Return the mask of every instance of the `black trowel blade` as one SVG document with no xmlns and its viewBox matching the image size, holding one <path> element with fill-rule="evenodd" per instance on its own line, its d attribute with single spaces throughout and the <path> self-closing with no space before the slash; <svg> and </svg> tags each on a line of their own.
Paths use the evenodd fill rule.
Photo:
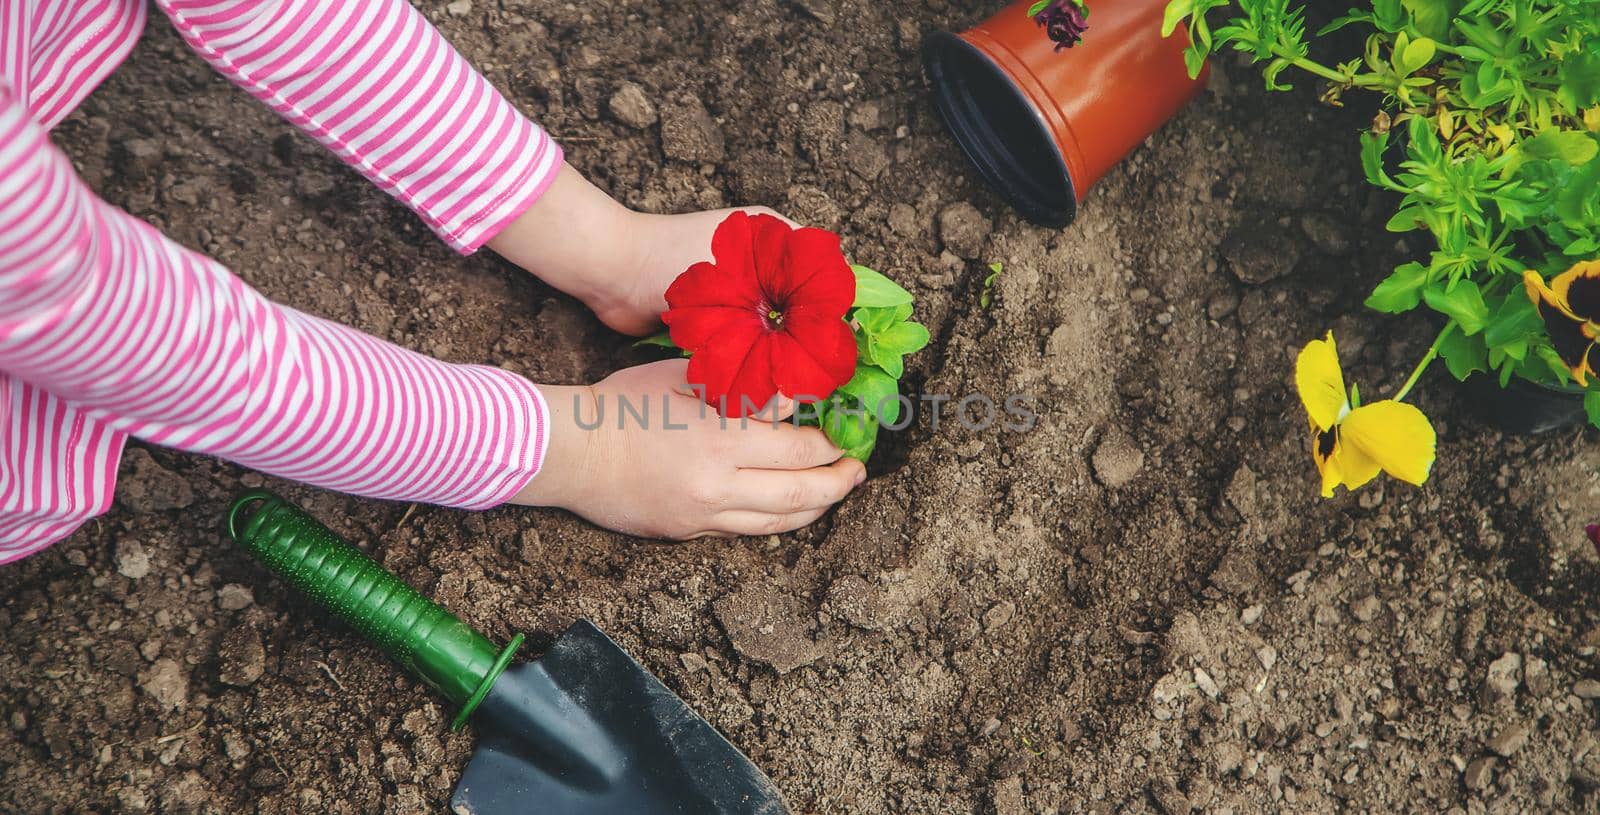
<svg viewBox="0 0 1600 815">
<path fill-rule="evenodd" d="M 771 781 L 709 724 L 590 622 L 581 620 L 572 625 L 539 660 L 511 667 L 498 678 L 472 719 L 481 737 L 451 801 L 456 815 L 527 815 L 689 813 L 704 815 L 787 815 L 788 811 Z"/>
</svg>

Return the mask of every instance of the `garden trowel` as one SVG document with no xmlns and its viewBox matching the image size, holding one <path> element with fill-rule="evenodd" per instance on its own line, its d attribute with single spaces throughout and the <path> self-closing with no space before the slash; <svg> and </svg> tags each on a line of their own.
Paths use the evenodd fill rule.
<svg viewBox="0 0 1600 815">
<path fill-rule="evenodd" d="M 576 621 L 537 661 L 510 664 L 524 636 L 517 634 L 503 650 L 299 509 L 267 491 L 249 491 L 232 502 L 227 521 L 228 533 L 286 582 L 306 593 L 361 632 L 408 670 L 461 708 L 451 728 L 459 729 L 471 718 L 481 737 L 456 789 L 450 805 L 456 815 L 645 815 L 649 813 L 785 815 L 787 811 L 775 786 L 741 752 L 589 621 Z"/>
</svg>

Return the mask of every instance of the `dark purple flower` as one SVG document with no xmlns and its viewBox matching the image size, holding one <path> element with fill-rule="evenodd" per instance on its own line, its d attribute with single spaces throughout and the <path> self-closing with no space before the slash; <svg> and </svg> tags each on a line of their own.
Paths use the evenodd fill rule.
<svg viewBox="0 0 1600 815">
<path fill-rule="evenodd" d="M 1073 0 L 1053 0 L 1035 16 L 1036 23 L 1045 28 L 1048 37 L 1056 43 L 1055 50 L 1072 47 L 1080 41 L 1088 27 L 1083 9 Z"/>
<path fill-rule="evenodd" d="M 1588 524 L 1585 529 L 1586 534 L 1591 541 L 1595 546 L 1598 552 L 1600 552 L 1600 524 Z"/>
</svg>

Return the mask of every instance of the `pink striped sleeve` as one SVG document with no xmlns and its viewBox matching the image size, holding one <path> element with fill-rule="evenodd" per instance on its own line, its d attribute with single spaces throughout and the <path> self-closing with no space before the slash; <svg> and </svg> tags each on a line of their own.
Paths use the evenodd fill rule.
<svg viewBox="0 0 1600 815">
<path fill-rule="evenodd" d="M 416 9 L 401 0 L 156 0 L 191 46 L 218 70 L 334 152 L 383 189 L 411 207 L 443 239 L 460 252 L 470 254 L 529 207 L 555 177 L 561 165 L 561 151 L 542 129 L 527 119 L 460 56 Z"/>
<path fill-rule="evenodd" d="M 50 519 L 104 510 L 123 436 L 132 435 L 151 442 L 218 456 L 276 475 L 364 496 L 480 508 L 502 503 L 533 478 L 544 452 L 547 410 L 537 389 L 523 378 L 496 368 L 442 363 L 347 328 L 270 302 L 214 261 L 171 242 L 152 227 L 97 199 L 0 80 L 0 400 L 0 559 L 71 529 Z"/>
</svg>

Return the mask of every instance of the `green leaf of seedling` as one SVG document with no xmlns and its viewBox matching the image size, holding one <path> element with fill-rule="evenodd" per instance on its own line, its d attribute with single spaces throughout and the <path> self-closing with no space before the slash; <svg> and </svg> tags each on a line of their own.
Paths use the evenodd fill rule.
<svg viewBox="0 0 1600 815">
<path fill-rule="evenodd" d="M 1484 342 L 1491 349 L 1501 350 L 1516 359 L 1522 359 L 1526 352 L 1526 344 L 1529 339 L 1538 336 L 1543 330 L 1543 323 L 1532 302 L 1518 289 L 1506 297 L 1496 309 L 1484 332 Z"/>
<path fill-rule="evenodd" d="M 1344 15 L 1335 19 L 1317 31 L 1315 37 L 1321 37 L 1356 23 L 1372 23 L 1373 15 L 1368 12 L 1352 9 Z"/>
<path fill-rule="evenodd" d="M 872 340 L 872 335 L 858 331 L 855 336 L 858 353 L 858 362 L 881 366 L 876 357 L 876 347 Z"/>
<path fill-rule="evenodd" d="M 980 308 L 988 308 L 992 302 L 992 288 L 1002 272 L 1002 264 L 998 262 L 987 264 L 991 272 L 984 278 L 979 299 Z"/>
<path fill-rule="evenodd" d="M 1564 384 L 1571 380 L 1572 376 L 1565 363 L 1552 347 L 1543 344 L 1536 349 L 1536 355 L 1545 365 L 1556 381 Z"/>
<path fill-rule="evenodd" d="M 856 338 L 859 357 L 880 368 L 896 379 L 904 374 L 903 356 L 925 347 L 930 337 L 925 326 L 906 320 L 912 313 L 912 304 L 904 303 L 893 307 L 863 307 L 855 310 L 854 318 L 858 327 Z"/>
<path fill-rule="evenodd" d="M 1403 31 L 1397 36 L 1392 57 L 1392 62 L 1397 72 L 1403 76 L 1409 75 L 1426 66 L 1433 58 L 1436 52 L 1436 44 L 1431 38 L 1421 37 L 1408 41 Z"/>
<path fill-rule="evenodd" d="M 1562 60 L 1559 69 L 1560 83 L 1557 93 L 1558 98 L 1571 109 L 1583 109 L 1600 101 L 1600 55 L 1592 52 L 1573 54 Z"/>
<path fill-rule="evenodd" d="M 1427 281 L 1427 269 L 1421 263 L 1411 262 L 1399 267 L 1387 278 L 1380 283 L 1365 302 L 1366 306 L 1378 311 L 1388 313 L 1400 313 L 1415 308 L 1421 300 L 1423 287 Z"/>
<path fill-rule="evenodd" d="M 889 278 L 867 267 L 856 265 L 851 267 L 856 277 L 856 293 L 853 305 L 858 308 L 865 307 L 883 308 L 912 303 L 913 297 L 909 292 Z"/>
<path fill-rule="evenodd" d="M 633 343 L 634 347 L 653 346 L 676 349 L 680 347 L 671 339 L 670 332 L 666 330 L 662 331 L 640 339 Z"/>
<path fill-rule="evenodd" d="M 1591 214 L 1600 212 L 1600 157 L 1589 161 L 1571 175 L 1566 184 L 1557 194 L 1555 212 L 1563 223 L 1575 229 L 1586 229 L 1592 226 Z"/>
<path fill-rule="evenodd" d="M 1600 391 L 1591 390 L 1585 393 L 1583 402 L 1585 411 L 1590 424 L 1596 427 L 1600 427 Z"/>
<path fill-rule="evenodd" d="M 1508 178 L 1529 162 L 1559 162 L 1572 167 L 1583 167 L 1594 160 L 1595 155 L 1600 154 L 1600 146 L 1590 134 L 1580 130 L 1557 130 L 1550 128 L 1510 146 L 1501 167 L 1501 178 Z"/>
<path fill-rule="evenodd" d="M 1600 243 L 1593 237 L 1584 236 L 1569 243 L 1562 248 L 1562 253 L 1570 257 L 1589 256 L 1600 250 Z"/>
<path fill-rule="evenodd" d="M 834 395 L 821 408 L 820 426 L 829 439 L 849 457 L 865 462 L 870 456 L 875 444 L 879 425 L 878 420 L 866 411 L 853 397 Z"/>
<path fill-rule="evenodd" d="M 1482 330 L 1490 317 L 1477 282 L 1463 278 L 1452 286 L 1441 282 L 1432 283 L 1423 290 L 1423 297 L 1430 307 L 1454 319 L 1460 327 L 1463 334 L 1470 336 Z"/>
<path fill-rule="evenodd" d="M 1161 36 L 1170 37 L 1184 18 L 1194 13 L 1194 0 L 1171 0 L 1161 15 Z"/>
<path fill-rule="evenodd" d="M 1518 182 L 1512 182 L 1501 187 L 1491 195 L 1499 212 L 1502 220 L 1515 227 L 1526 224 L 1529 219 L 1543 214 L 1548 205 L 1548 200 L 1538 191 Z"/>
<path fill-rule="evenodd" d="M 1425 226 L 1423 207 L 1418 205 L 1416 206 L 1404 206 L 1392 216 L 1385 226 L 1387 231 L 1398 233 L 1412 231 Z"/>
<path fill-rule="evenodd" d="M 1030 18 L 1036 16 L 1050 4 L 1051 0 L 1039 0 L 1028 7 L 1026 14 Z"/>
<path fill-rule="evenodd" d="M 1577 166 L 1586 164 L 1600 152 L 1600 145 L 1589 133 L 1581 131 L 1552 129 L 1544 131 L 1519 143 L 1516 148 L 1524 160 L 1557 159 L 1570 165 Z"/>
<path fill-rule="evenodd" d="M 1400 5 L 1409 13 L 1413 29 L 1421 35 L 1438 40 L 1448 39 L 1451 21 L 1461 6 L 1460 0 L 1400 0 Z"/>
<path fill-rule="evenodd" d="M 858 339 L 858 348 L 866 358 L 897 380 L 904 374 L 903 356 L 926 346 L 929 340 L 929 333 L 925 327 L 915 322 L 901 321 L 878 333 L 868 333 Z"/>
<path fill-rule="evenodd" d="M 894 425 L 900 416 L 901 404 L 897 398 L 899 390 L 897 381 L 881 369 L 873 365 L 858 364 L 856 371 L 850 380 L 839 388 L 840 392 L 853 396 L 882 423 Z"/>
<path fill-rule="evenodd" d="M 1439 164 L 1443 157 L 1442 146 L 1431 122 L 1427 117 L 1417 116 L 1408 120 L 1407 149 L 1410 157 L 1429 167 Z"/>
<path fill-rule="evenodd" d="M 1198 77 L 1205 64 L 1206 52 L 1192 43 L 1183 53 L 1186 71 L 1189 78 L 1194 79 Z"/>
<path fill-rule="evenodd" d="M 920 350 L 927 345 L 930 339 L 929 331 L 922 325 L 915 322 L 903 321 L 895 324 L 875 338 L 880 348 L 896 354 L 905 355 Z"/>
<path fill-rule="evenodd" d="M 679 351 L 683 357 L 689 356 L 689 352 L 679 346 L 671 339 L 669 331 L 664 330 L 655 334 L 639 339 L 633 343 L 633 347 L 659 347 Z"/>
<path fill-rule="evenodd" d="M 1384 155 L 1388 145 L 1388 133 L 1376 134 L 1364 131 L 1360 136 L 1360 157 L 1364 173 L 1369 183 L 1384 188 L 1399 191 L 1406 190 L 1395 182 L 1384 169 Z"/>
<path fill-rule="evenodd" d="M 1524 360 L 1531 345 L 1531 341 L 1525 338 L 1496 347 L 1490 347 L 1489 352 L 1489 361 L 1491 368 L 1504 365 L 1508 362 L 1515 363 Z"/>
<path fill-rule="evenodd" d="M 1374 23 L 1381 31 L 1392 33 L 1398 31 L 1406 23 L 1402 0 L 1373 0 L 1372 4 Z"/>
<path fill-rule="evenodd" d="M 1390 62 L 1394 70 L 1402 76 L 1409 72 L 1404 69 L 1403 53 L 1411 42 L 1410 35 L 1407 31 L 1402 30 L 1396 34 L 1391 46 Z"/>
<path fill-rule="evenodd" d="M 1481 338 L 1468 336 L 1458 332 L 1452 332 L 1440 343 L 1439 352 L 1451 374 L 1459 381 L 1464 380 L 1474 371 L 1487 371 L 1487 351 Z"/>
<path fill-rule="evenodd" d="M 902 306 L 878 307 L 858 307 L 854 313 L 854 318 L 861 328 L 862 332 L 872 336 L 881 333 L 900 320 L 905 318 L 898 313 L 901 308 L 906 308 L 909 316 L 909 303 Z"/>
<path fill-rule="evenodd" d="M 868 340 L 871 347 L 871 354 L 874 364 L 881 368 L 889 375 L 897 380 L 904 375 L 904 364 L 902 355 L 896 354 L 885 350 Z"/>
</svg>

